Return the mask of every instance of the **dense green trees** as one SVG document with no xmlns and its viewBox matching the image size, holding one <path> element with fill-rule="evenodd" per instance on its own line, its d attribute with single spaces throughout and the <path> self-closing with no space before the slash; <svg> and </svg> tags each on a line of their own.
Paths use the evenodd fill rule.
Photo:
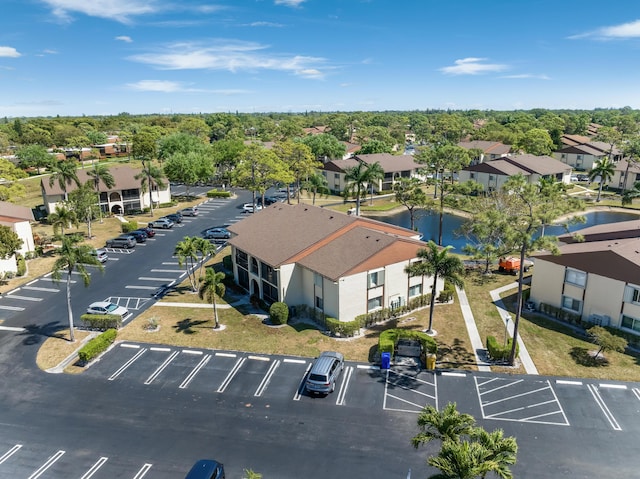
<svg viewBox="0 0 640 479">
<path fill-rule="evenodd" d="M 416 178 L 401 178 L 394 184 L 395 200 L 402 205 L 408 210 L 410 217 L 410 229 L 415 230 L 415 221 L 417 218 L 418 211 L 426 207 L 428 203 L 427 196 L 422 186 L 422 182 Z"/>
<path fill-rule="evenodd" d="M 77 175 L 77 164 L 75 160 L 71 159 L 59 161 L 50 166 L 52 173 L 49 178 L 49 185 L 52 186 L 56 181 L 64 193 L 64 200 L 67 200 L 68 196 L 67 192 L 67 188 L 73 184 L 80 187 L 80 181 Z"/>
<path fill-rule="evenodd" d="M 603 157 L 598 163 L 594 164 L 593 168 L 589 173 L 589 177 L 590 181 L 594 181 L 598 180 L 599 185 L 598 190 L 598 194 L 596 199 L 596 203 L 601 201 L 601 195 L 604 183 L 605 183 L 611 180 L 615 172 L 615 163 L 608 157 Z"/>
<path fill-rule="evenodd" d="M 0 259 L 6 259 L 10 257 L 18 251 L 22 247 L 23 241 L 10 227 L 4 225 L 0 225 Z"/>
</svg>

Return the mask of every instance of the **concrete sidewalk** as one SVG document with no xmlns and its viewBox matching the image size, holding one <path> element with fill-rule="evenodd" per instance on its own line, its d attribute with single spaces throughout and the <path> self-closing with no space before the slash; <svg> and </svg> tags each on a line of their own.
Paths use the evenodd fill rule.
<svg viewBox="0 0 640 479">
<path fill-rule="evenodd" d="M 468 332 L 478 368 L 479 371 L 491 371 L 490 365 L 487 361 L 487 353 L 484 347 L 473 316 L 466 294 L 464 290 L 456 287 L 456 289 L 460 306 Z"/>
</svg>

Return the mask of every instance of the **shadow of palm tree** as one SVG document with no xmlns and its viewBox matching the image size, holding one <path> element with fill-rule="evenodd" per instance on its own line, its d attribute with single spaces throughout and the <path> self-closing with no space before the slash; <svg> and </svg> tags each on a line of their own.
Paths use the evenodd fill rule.
<svg viewBox="0 0 640 479">
<path fill-rule="evenodd" d="M 173 327 L 176 333 L 191 334 L 195 334 L 197 332 L 194 328 L 206 323 L 209 321 L 203 320 L 197 320 L 195 321 L 189 318 L 180 321 Z"/>
<path fill-rule="evenodd" d="M 464 341 L 456 337 L 451 345 L 440 341 L 438 345 L 438 356 L 441 358 L 446 358 L 446 360 L 442 359 L 440 361 L 441 365 L 448 364 L 452 366 L 468 364 L 474 364 L 476 363 L 474 355 L 465 347 Z"/>
<path fill-rule="evenodd" d="M 54 322 L 50 322 L 43 325 L 36 325 L 32 324 L 24 327 L 25 331 L 19 334 L 24 337 L 23 342 L 24 345 L 33 345 L 42 343 L 44 339 L 52 337 L 57 338 L 62 338 L 65 336 L 60 332 L 64 327 L 60 322 L 56 321 Z"/>
</svg>

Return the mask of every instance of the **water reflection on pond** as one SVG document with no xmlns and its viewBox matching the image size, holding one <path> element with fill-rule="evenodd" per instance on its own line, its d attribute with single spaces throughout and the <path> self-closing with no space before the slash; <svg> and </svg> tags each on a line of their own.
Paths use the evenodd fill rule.
<svg viewBox="0 0 640 479">
<path fill-rule="evenodd" d="M 569 226 L 569 232 L 595 225 L 640 219 L 640 214 L 611 211 L 592 211 L 584 214 L 587 223 Z M 468 241 L 457 233 L 466 218 L 450 214 L 445 214 L 443 220 L 443 245 L 450 245 L 454 247 L 454 252 L 461 253 Z M 432 240 L 437 243 L 439 219 L 439 215 L 434 212 L 424 212 L 426 213 L 415 221 L 418 231 L 423 234 L 424 241 Z M 407 210 L 386 216 L 376 216 L 375 219 L 406 228 L 410 228 L 410 216 Z M 564 226 L 546 226 L 546 235 L 559 235 L 565 232 Z"/>
</svg>

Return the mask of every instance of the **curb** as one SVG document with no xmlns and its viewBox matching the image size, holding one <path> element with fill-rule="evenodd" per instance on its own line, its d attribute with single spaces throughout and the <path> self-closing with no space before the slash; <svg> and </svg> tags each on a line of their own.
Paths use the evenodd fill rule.
<svg viewBox="0 0 640 479">
<path fill-rule="evenodd" d="M 52 374 L 58 374 L 63 373 L 65 368 L 68 366 L 78 358 L 78 351 L 90 340 L 96 337 L 100 333 L 96 332 L 91 332 L 87 337 L 82 340 L 76 350 L 67 357 L 60 363 L 58 365 L 48 369 L 44 371 Z"/>
</svg>

